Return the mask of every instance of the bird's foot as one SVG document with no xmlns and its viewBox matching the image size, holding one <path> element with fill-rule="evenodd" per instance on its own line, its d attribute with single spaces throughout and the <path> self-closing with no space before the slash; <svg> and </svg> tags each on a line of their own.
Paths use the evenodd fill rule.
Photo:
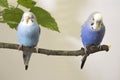
<svg viewBox="0 0 120 80">
<path fill-rule="evenodd" d="M 34 47 L 36 48 L 36 52 L 38 53 L 39 48 L 38 47 Z"/>
<path fill-rule="evenodd" d="M 23 45 L 19 45 L 18 50 L 22 50 L 23 49 Z"/>
<path fill-rule="evenodd" d="M 101 45 L 100 45 L 97 46 L 101 51 L 102 47 Z"/>
</svg>

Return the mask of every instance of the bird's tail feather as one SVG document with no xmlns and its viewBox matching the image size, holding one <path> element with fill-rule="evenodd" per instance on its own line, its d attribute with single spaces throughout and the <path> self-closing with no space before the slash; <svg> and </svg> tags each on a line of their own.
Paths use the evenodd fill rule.
<svg viewBox="0 0 120 80">
<path fill-rule="evenodd" d="M 81 69 L 83 68 L 85 63 L 88 56 L 89 55 L 84 55 L 83 59 L 82 57 Z"/>
<path fill-rule="evenodd" d="M 32 52 L 28 51 L 23 51 L 23 59 L 25 67 L 25 70 L 29 69 L 28 68 L 28 66 Z"/>
</svg>

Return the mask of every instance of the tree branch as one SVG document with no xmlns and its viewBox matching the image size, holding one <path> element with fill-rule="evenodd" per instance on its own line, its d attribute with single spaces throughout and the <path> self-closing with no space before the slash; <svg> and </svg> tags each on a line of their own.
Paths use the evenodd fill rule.
<svg viewBox="0 0 120 80">
<path fill-rule="evenodd" d="M 81 56 L 85 55 L 85 51 L 84 48 L 82 48 L 79 50 L 74 50 L 68 51 L 70 50 L 66 51 L 68 50 L 52 50 L 46 49 L 38 48 L 38 53 L 48 55 L 62 56 L 80 56 L 81 54 Z M 88 53 L 91 54 L 96 53 L 94 52 L 105 51 L 109 51 L 109 46 L 107 45 L 100 45 L 100 47 L 92 46 L 88 47 Z M 17 44 L 8 43 L 4 43 L 0 42 L 0 48 L 11 49 L 19 50 L 18 49 L 19 45 Z M 22 47 L 24 48 L 20 51 L 26 50 L 30 50 L 34 53 L 37 53 L 36 48 Z"/>
</svg>

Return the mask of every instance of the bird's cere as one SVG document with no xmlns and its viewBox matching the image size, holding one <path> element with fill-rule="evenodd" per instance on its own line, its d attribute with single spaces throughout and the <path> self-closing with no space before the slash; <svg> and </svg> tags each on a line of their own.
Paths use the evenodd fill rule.
<svg viewBox="0 0 120 80">
<path fill-rule="evenodd" d="M 94 19 L 97 21 L 102 21 L 102 15 L 100 13 L 96 13 L 95 15 L 94 13 Z"/>
</svg>

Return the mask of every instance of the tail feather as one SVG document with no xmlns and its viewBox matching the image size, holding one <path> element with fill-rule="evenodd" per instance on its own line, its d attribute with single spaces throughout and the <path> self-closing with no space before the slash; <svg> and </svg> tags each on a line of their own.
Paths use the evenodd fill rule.
<svg viewBox="0 0 120 80">
<path fill-rule="evenodd" d="M 28 51 L 23 51 L 23 59 L 25 67 L 25 71 L 26 70 L 28 69 L 28 65 L 31 57 L 32 52 Z"/>
<path fill-rule="evenodd" d="M 25 65 L 25 70 L 29 69 L 28 68 L 28 65 Z"/>
<path fill-rule="evenodd" d="M 81 69 L 83 68 L 85 63 L 88 56 L 89 55 L 86 55 L 82 58 Z"/>
</svg>

